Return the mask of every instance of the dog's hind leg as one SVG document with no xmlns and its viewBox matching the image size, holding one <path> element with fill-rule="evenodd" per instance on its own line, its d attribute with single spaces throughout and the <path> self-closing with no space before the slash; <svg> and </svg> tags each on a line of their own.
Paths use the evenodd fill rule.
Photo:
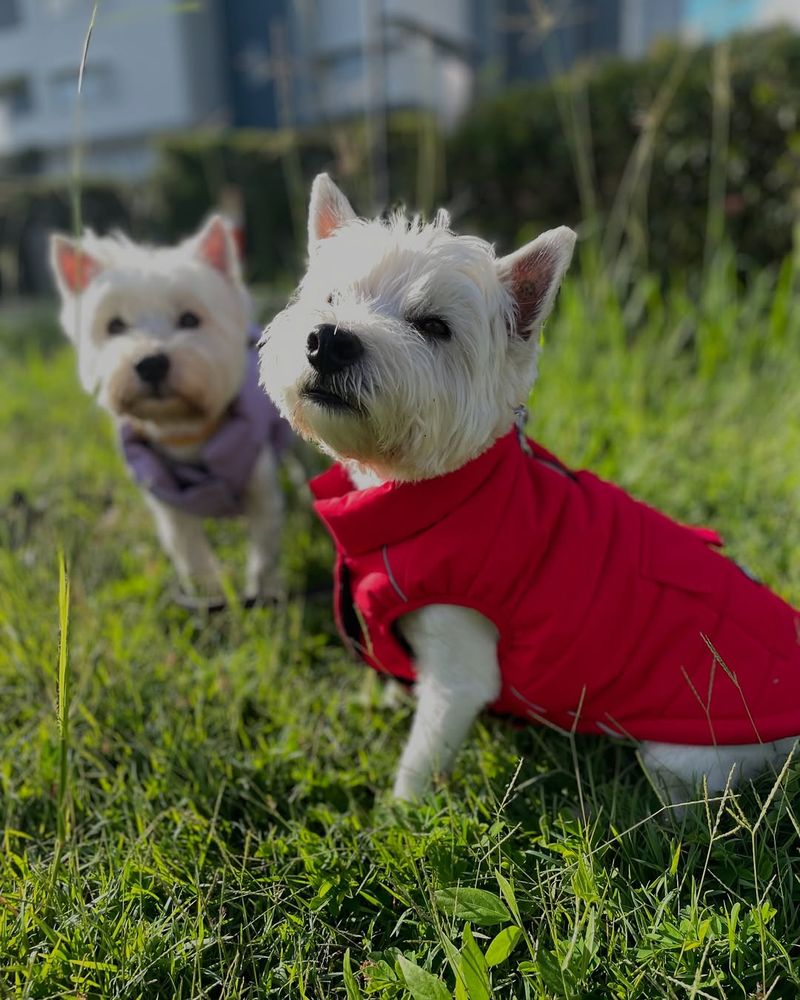
<svg viewBox="0 0 800 1000">
<path fill-rule="evenodd" d="M 259 455 L 247 488 L 245 507 L 248 535 L 248 552 L 246 574 L 245 597 L 249 600 L 273 599 L 279 597 L 282 591 L 279 566 L 283 521 L 283 498 L 277 477 L 275 458 L 269 448 L 265 448 Z"/>
<path fill-rule="evenodd" d="M 394 784 L 394 796 L 408 800 L 417 799 L 427 788 L 436 773 L 448 770 L 477 715 L 499 695 L 500 675 L 497 657 L 497 630 L 487 619 L 472 610 L 449 605 L 431 605 L 404 616 L 400 622 L 400 629 L 413 650 L 417 679 L 417 706 L 409 737 L 401 757 Z"/>
<path fill-rule="evenodd" d="M 734 787 L 740 781 L 755 776 L 769 767 L 781 765 L 798 740 L 791 737 L 772 742 L 741 745 L 695 746 L 645 741 L 640 747 L 640 758 L 643 766 L 659 789 L 672 804 L 684 803 L 697 794 L 704 780 L 710 795 L 719 795 L 727 786 Z"/>
</svg>

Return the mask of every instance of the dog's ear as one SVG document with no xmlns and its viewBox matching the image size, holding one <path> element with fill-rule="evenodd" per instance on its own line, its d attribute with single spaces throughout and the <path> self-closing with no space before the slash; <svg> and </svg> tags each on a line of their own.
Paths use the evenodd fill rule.
<svg viewBox="0 0 800 1000">
<path fill-rule="evenodd" d="M 82 248 L 79 241 L 73 240 L 60 233 L 53 233 L 50 238 L 50 264 L 60 293 L 63 298 L 83 292 L 89 284 L 103 269 L 102 263 Z"/>
<path fill-rule="evenodd" d="M 310 199 L 308 225 L 309 252 L 312 252 L 318 242 L 327 238 L 344 223 L 357 217 L 354 210 L 345 196 L 326 173 L 319 173 L 312 184 Z"/>
<path fill-rule="evenodd" d="M 519 336 L 527 340 L 542 323 L 550 311 L 561 281 L 572 257 L 576 234 L 567 227 L 562 226 L 544 233 L 517 251 L 498 260 L 496 265 L 500 279 L 512 294 L 516 308 L 516 330 Z"/>
<path fill-rule="evenodd" d="M 230 227 L 226 220 L 220 214 L 214 214 L 207 221 L 192 242 L 194 254 L 206 264 L 226 277 L 235 281 L 240 280 L 240 267 L 238 254 Z"/>
</svg>

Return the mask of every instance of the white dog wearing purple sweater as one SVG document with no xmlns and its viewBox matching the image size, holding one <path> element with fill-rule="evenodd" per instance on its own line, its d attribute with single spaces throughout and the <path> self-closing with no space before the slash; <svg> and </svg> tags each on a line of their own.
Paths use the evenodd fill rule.
<svg viewBox="0 0 800 1000">
<path fill-rule="evenodd" d="M 276 476 L 277 460 L 288 439 L 288 426 L 260 390 L 250 317 L 250 301 L 241 277 L 237 254 L 228 225 L 216 215 L 196 235 L 173 247 L 156 248 L 136 244 L 122 236 L 98 237 L 88 232 L 79 242 L 57 233 L 51 239 L 51 264 L 61 298 L 61 325 L 76 349 L 81 383 L 115 419 L 124 457 L 154 517 L 159 537 L 175 568 L 182 587 L 181 603 L 208 608 L 223 600 L 220 568 L 204 531 L 203 518 L 242 516 L 247 523 L 249 546 L 244 595 L 248 603 L 273 598 L 279 593 L 278 562 L 282 523 L 282 496 Z"/>
</svg>

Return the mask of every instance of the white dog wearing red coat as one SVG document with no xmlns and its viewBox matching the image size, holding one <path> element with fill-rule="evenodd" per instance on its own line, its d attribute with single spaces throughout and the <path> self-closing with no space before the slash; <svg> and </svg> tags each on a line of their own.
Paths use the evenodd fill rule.
<svg viewBox="0 0 800 1000">
<path fill-rule="evenodd" d="M 423 481 L 461 469 L 509 431 L 536 378 L 539 328 L 549 313 L 573 251 L 575 235 L 564 227 L 547 232 L 510 256 L 497 259 L 486 242 L 450 232 L 446 212 L 426 226 L 398 215 L 388 222 L 359 220 L 340 190 L 323 173 L 313 183 L 309 219 L 309 267 L 292 302 L 267 328 L 261 355 L 263 385 L 296 430 L 346 466 L 358 490 L 388 482 Z M 410 734 L 397 770 L 394 794 L 412 800 L 424 792 L 435 774 L 448 768 L 479 712 L 499 697 L 498 628 L 475 609 L 434 602 L 404 615 L 396 624 L 414 654 L 417 706 Z M 673 801 L 684 797 L 692 781 L 705 776 L 710 791 L 722 790 L 730 778 L 750 774 L 789 751 L 793 738 L 776 743 L 714 747 L 647 742 L 640 745 L 641 758 Z"/>
</svg>

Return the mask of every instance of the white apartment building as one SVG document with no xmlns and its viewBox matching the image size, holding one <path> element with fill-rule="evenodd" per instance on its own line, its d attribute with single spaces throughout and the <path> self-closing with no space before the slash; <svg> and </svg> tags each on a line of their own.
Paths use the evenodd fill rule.
<svg viewBox="0 0 800 1000">
<path fill-rule="evenodd" d="M 288 0 L 101 0 L 83 80 L 80 128 L 76 117 L 77 72 L 93 5 L 92 0 L 0 0 L 0 173 L 62 175 L 67 172 L 77 134 L 84 140 L 84 173 L 134 178 L 146 175 L 154 163 L 153 136 L 212 124 L 259 128 L 318 124 L 404 108 L 432 110 L 446 127 L 455 123 L 475 98 L 516 82 L 543 80 L 551 71 L 606 52 L 638 58 L 657 38 L 688 31 L 704 38 L 750 24 L 800 19 L 800 0 L 545 0 Z M 554 23 L 539 24 L 546 10 L 559 14 Z"/>
<path fill-rule="evenodd" d="M 318 113 L 333 119 L 356 115 L 376 98 L 375 89 L 380 87 L 382 103 L 389 108 L 420 108 L 434 112 L 444 125 L 451 125 L 468 107 L 472 94 L 476 50 L 471 0 L 384 0 L 381 5 L 372 0 L 321 0 L 309 6 L 313 14 L 305 17 L 306 34 L 312 41 L 319 77 L 317 85 Z"/>
<path fill-rule="evenodd" d="M 61 175 L 68 170 L 74 139 L 80 134 L 85 146 L 84 168 L 88 173 L 135 177 L 150 170 L 154 155 L 150 139 L 159 133 L 222 121 L 226 114 L 216 9 L 213 4 L 199 4 L 194 10 L 168 0 L 102 0 L 89 47 L 83 79 L 80 120 L 76 116 L 78 70 L 93 6 L 92 0 L 0 0 L 0 164 L 31 159 L 30 172 Z"/>
</svg>

